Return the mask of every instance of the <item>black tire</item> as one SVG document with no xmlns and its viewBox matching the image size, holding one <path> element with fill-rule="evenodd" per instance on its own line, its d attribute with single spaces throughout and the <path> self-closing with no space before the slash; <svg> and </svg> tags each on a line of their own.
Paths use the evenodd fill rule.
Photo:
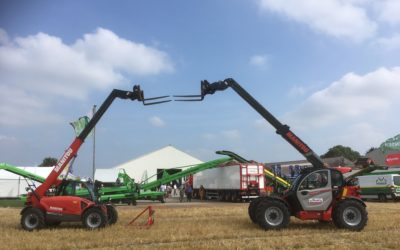
<svg viewBox="0 0 400 250">
<path fill-rule="evenodd" d="M 353 200 L 346 200 L 339 203 L 334 209 L 332 218 L 334 223 L 336 227 L 355 231 L 359 231 L 363 229 L 367 223 L 368 219 L 368 214 L 364 205 L 357 201 Z"/>
<path fill-rule="evenodd" d="M 161 203 L 165 203 L 165 199 L 164 196 L 160 196 L 159 199 L 159 200 Z"/>
<path fill-rule="evenodd" d="M 24 210 L 21 217 L 21 225 L 25 230 L 29 231 L 38 230 L 44 227 L 45 225 L 45 221 L 43 212 L 40 209 L 32 207 L 29 207 Z"/>
<path fill-rule="evenodd" d="M 107 209 L 107 221 L 109 225 L 111 225 L 115 224 L 118 220 L 118 213 L 114 206 L 110 205 L 106 205 Z"/>
<path fill-rule="evenodd" d="M 280 229 L 285 228 L 288 226 L 290 219 L 290 214 L 288 208 L 284 203 L 277 200 L 263 199 L 258 205 L 256 209 L 256 216 L 259 226 L 266 230 L 269 229 Z"/>
<path fill-rule="evenodd" d="M 257 198 L 252 200 L 249 205 L 248 210 L 248 214 L 250 218 L 253 223 L 257 223 L 256 212 L 257 207 L 260 202 L 261 200 L 262 202 L 262 198 L 260 197 Z"/>
<path fill-rule="evenodd" d="M 88 229 L 94 230 L 95 229 L 101 228 L 105 226 L 107 222 L 106 219 L 106 215 L 100 209 L 96 208 L 89 208 L 83 215 L 82 220 L 82 224 Z"/>
<path fill-rule="evenodd" d="M 387 202 L 387 198 L 385 194 L 378 194 L 378 198 L 380 202 Z"/>
</svg>

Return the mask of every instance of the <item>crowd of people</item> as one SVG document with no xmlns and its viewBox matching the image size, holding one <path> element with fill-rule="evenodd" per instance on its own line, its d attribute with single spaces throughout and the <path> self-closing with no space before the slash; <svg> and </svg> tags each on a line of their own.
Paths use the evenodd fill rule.
<svg viewBox="0 0 400 250">
<path fill-rule="evenodd" d="M 175 197 L 179 195 L 179 201 L 182 202 L 185 200 L 185 196 L 187 202 L 191 202 L 193 195 L 193 189 L 189 182 L 183 182 L 178 188 L 178 184 L 176 183 L 170 185 L 166 185 L 164 184 L 160 186 L 160 191 L 165 193 L 165 198 L 170 198 L 174 196 Z M 200 186 L 199 192 L 199 196 L 200 200 L 205 200 L 205 194 L 206 194 L 204 186 Z"/>
</svg>

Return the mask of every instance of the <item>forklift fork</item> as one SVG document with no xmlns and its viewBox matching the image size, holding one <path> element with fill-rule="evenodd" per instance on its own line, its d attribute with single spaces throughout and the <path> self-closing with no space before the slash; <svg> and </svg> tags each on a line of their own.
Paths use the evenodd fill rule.
<svg viewBox="0 0 400 250">
<path fill-rule="evenodd" d="M 216 91 L 223 90 L 227 89 L 229 87 L 229 83 L 225 81 L 218 81 L 213 83 L 209 83 L 207 80 L 203 80 L 202 82 L 201 80 L 201 94 L 199 95 L 174 95 L 172 96 L 179 99 L 174 99 L 174 101 L 202 101 L 207 94 L 214 94 Z"/>
<path fill-rule="evenodd" d="M 139 85 L 135 85 L 132 92 L 128 92 L 126 97 L 132 100 L 137 100 L 142 102 L 144 106 L 148 105 L 152 105 L 169 102 L 172 100 L 160 100 L 161 99 L 163 99 L 169 97 L 169 95 L 156 97 L 148 98 L 144 98 L 144 95 L 142 90 L 141 90 Z M 161 101 L 156 101 L 152 102 L 154 100 L 159 100 Z M 146 102 L 149 101 L 151 101 L 150 102 Z"/>
</svg>

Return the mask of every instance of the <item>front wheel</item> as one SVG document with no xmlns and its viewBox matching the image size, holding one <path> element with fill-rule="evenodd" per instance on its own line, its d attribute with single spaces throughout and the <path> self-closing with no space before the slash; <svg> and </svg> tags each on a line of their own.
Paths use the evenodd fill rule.
<svg viewBox="0 0 400 250">
<path fill-rule="evenodd" d="M 111 225 L 116 223 L 118 219 L 118 213 L 114 206 L 110 205 L 106 205 L 107 209 L 107 214 L 108 224 Z"/>
<path fill-rule="evenodd" d="M 368 214 L 363 204 L 359 202 L 352 200 L 349 200 L 339 203 L 333 212 L 333 219 L 332 217 L 334 223 L 338 228 L 342 228 L 351 230 L 355 231 L 359 231 L 363 229 L 367 223 L 368 218 Z"/>
<path fill-rule="evenodd" d="M 249 205 L 248 210 L 248 214 L 250 218 L 253 223 L 257 223 L 256 212 L 257 207 L 262 200 L 262 198 L 260 197 L 257 198 L 252 200 Z"/>
<path fill-rule="evenodd" d="M 289 211 L 287 207 L 284 203 L 277 200 L 262 200 L 258 205 L 256 209 L 256 218 L 259 225 L 265 230 L 270 229 L 281 229 L 287 227 L 289 223 L 290 219 L 290 215 Z"/>
<path fill-rule="evenodd" d="M 105 226 L 106 224 L 106 217 L 105 215 L 100 209 L 96 208 L 89 208 L 84 214 L 82 220 L 83 225 L 88 229 L 92 229 L 90 230 L 101 228 Z"/>
<path fill-rule="evenodd" d="M 25 230 L 30 231 L 37 230 L 43 228 L 45 225 L 45 221 L 43 212 L 40 209 L 32 207 L 28 207 L 22 214 L 21 219 L 21 225 Z"/>
</svg>

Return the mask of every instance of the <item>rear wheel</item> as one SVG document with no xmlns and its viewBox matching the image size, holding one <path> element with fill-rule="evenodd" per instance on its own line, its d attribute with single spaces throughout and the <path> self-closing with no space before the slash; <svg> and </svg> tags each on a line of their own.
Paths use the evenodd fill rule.
<svg viewBox="0 0 400 250">
<path fill-rule="evenodd" d="M 30 231 L 37 230 L 43 228 L 45 225 L 44 215 L 43 213 L 40 209 L 32 207 L 28 207 L 22 214 L 21 219 L 21 225 L 25 230 Z"/>
<path fill-rule="evenodd" d="M 111 225 L 116 223 L 118 219 L 118 213 L 114 206 L 110 205 L 105 206 L 107 207 L 107 214 L 108 224 Z"/>
<path fill-rule="evenodd" d="M 289 211 L 286 205 L 280 201 L 264 199 L 258 205 L 256 209 L 256 215 L 257 221 L 260 226 L 266 230 L 269 229 L 280 229 L 284 228 L 288 226 L 290 220 L 290 216 Z"/>
<path fill-rule="evenodd" d="M 333 216 L 333 222 L 338 228 L 342 228 L 351 230 L 358 231 L 362 230 L 365 226 L 367 222 L 368 218 L 368 214 L 363 204 L 359 202 L 352 200 L 346 200 L 337 205 L 338 206 L 334 209 Z"/>
<path fill-rule="evenodd" d="M 96 229 L 104 227 L 106 224 L 106 217 L 105 215 L 100 209 L 96 208 L 90 208 L 84 213 L 82 222 L 84 226 L 88 229 Z"/>
</svg>

